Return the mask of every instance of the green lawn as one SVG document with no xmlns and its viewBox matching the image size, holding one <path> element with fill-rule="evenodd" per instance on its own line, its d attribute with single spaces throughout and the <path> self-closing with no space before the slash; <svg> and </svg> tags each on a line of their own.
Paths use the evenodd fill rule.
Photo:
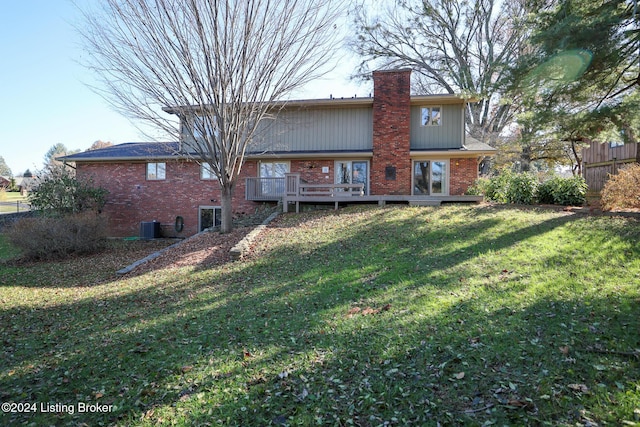
<svg viewBox="0 0 640 427">
<path fill-rule="evenodd" d="M 112 272 L 134 255 L 123 250 L 119 260 L 83 259 L 33 265 L 0 264 L 0 402 L 37 403 L 35 413 L 0 414 L 0 424 L 67 425 L 332 425 L 343 426 L 420 425 L 636 425 L 640 417 L 640 223 L 634 219 L 580 216 L 545 210 L 474 206 L 448 206 L 440 208 L 360 207 L 335 211 L 281 215 L 261 238 L 251 259 L 212 269 L 196 267 L 151 272 L 116 280 Z M 79 403 L 114 405 L 108 413 L 78 413 Z M 42 412 L 41 404 L 71 404 L 74 412 L 58 407 L 62 413 Z"/>
<path fill-rule="evenodd" d="M 0 213 L 8 213 L 17 212 L 17 202 L 28 204 L 28 198 L 24 196 L 21 196 L 19 192 L 12 192 L 0 191 Z M 24 210 L 22 207 L 20 210 Z"/>
</svg>

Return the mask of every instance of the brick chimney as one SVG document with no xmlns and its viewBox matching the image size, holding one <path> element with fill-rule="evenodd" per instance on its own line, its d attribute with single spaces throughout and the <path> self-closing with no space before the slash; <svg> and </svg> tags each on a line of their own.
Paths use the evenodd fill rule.
<svg viewBox="0 0 640 427">
<path fill-rule="evenodd" d="M 398 70 L 373 71 L 374 89 L 373 112 L 373 157 L 371 167 L 371 182 L 370 187 L 372 195 L 393 194 L 411 195 L 410 126 L 410 69 L 396 69 Z"/>
</svg>

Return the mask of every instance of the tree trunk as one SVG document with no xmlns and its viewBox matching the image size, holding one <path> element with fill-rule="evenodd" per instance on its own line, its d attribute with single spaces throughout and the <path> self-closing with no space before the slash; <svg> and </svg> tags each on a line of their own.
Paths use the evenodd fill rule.
<svg viewBox="0 0 640 427">
<path fill-rule="evenodd" d="M 220 233 L 228 233 L 232 231 L 233 227 L 232 219 L 233 217 L 233 208 L 232 204 L 233 186 L 229 186 L 229 184 L 225 185 L 221 185 L 221 220 Z"/>
<path fill-rule="evenodd" d="M 530 145 L 529 144 L 525 144 L 522 148 L 520 159 L 521 164 L 520 165 L 520 172 L 529 172 L 530 170 L 530 166 L 532 159 L 532 150 Z"/>
</svg>

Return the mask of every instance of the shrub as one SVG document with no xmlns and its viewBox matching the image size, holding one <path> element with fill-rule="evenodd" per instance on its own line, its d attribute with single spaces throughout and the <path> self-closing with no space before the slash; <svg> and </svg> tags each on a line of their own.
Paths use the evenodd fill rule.
<svg viewBox="0 0 640 427">
<path fill-rule="evenodd" d="M 537 177 L 530 173 L 521 173 L 519 174 L 510 174 L 506 191 L 506 199 L 508 203 L 529 204 L 533 204 L 535 200 L 538 183 Z"/>
<path fill-rule="evenodd" d="M 18 221 L 8 230 L 7 235 L 11 243 L 21 249 L 24 257 L 28 259 L 43 260 L 64 258 L 72 255 L 93 253 L 103 249 L 106 243 L 106 222 L 104 217 L 92 212 L 84 212 L 52 218 L 42 217 L 25 218 Z"/>
<path fill-rule="evenodd" d="M 605 210 L 620 209 L 640 209 L 640 164 L 632 164 L 622 169 L 615 175 L 611 176 L 602 189 L 601 194 L 602 205 Z"/>
<path fill-rule="evenodd" d="M 584 204 L 586 200 L 586 195 L 588 187 L 583 177 L 579 176 L 569 177 L 570 178 L 554 177 L 541 184 L 538 188 L 538 203 L 550 204 L 579 206 Z"/>
<path fill-rule="evenodd" d="M 486 194 L 486 190 L 489 183 L 489 178 L 477 178 L 474 184 L 468 187 L 465 193 L 467 195 L 473 195 L 477 196 Z"/>
<path fill-rule="evenodd" d="M 492 201 L 500 203 L 507 203 L 507 193 L 510 179 L 513 173 L 505 171 L 499 175 L 489 178 L 484 185 L 484 194 L 486 199 Z"/>
<path fill-rule="evenodd" d="M 483 194 L 487 200 L 502 203 L 512 203 L 531 204 L 534 202 L 538 183 L 536 176 L 529 173 L 515 174 L 509 171 L 503 171 L 501 174 L 490 178 L 482 178 L 477 180 L 466 194 Z"/>
<path fill-rule="evenodd" d="M 82 181 L 77 179 L 65 168 L 59 168 L 51 171 L 46 178 L 38 184 L 36 191 L 30 193 L 29 200 L 33 208 L 48 216 L 59 216 L 71 213 L 76 213 L 88 210 L 92 210 L 99 211 L 103 208 L 106 201 L 107 190 L 100 188 L 94 187 L 90 180 Z"/>
<path fill-rule="evenodd" d="M 545 204 L 554 204 L 554 190 L 558 187 L 559 183 L 557 182 L 562 178 L 558 177 L 555 177 L 543 182 L 538 186 L 537 197 L 538 203 Z"/>
</svg>

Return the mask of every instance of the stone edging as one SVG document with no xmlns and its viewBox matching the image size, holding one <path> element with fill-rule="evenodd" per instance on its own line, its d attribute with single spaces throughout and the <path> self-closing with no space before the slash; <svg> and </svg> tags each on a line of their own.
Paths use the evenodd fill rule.
<svg viewBox="0 0 640 427">
<path fill-rule="evenodd" d="M 272 220 L 276 218 L 279 212 L 274 212 L 258 226 L 250 232 L 238 243 L 230 250 L 230 255 L 233 260 L 239 260 L 246 252 L 259 233 L 266 228 L 266 227 Z M 153 253 L 144 258 L 137 261 L 121 269 L 116 272 L 117 275 L 123 275 L 129 273 L 139 266 L 158 257 L 166 251 L 174 248 L 207 231 L 203 231 L 171 245 Z"/>
<path fill-rule="evenodd" d="M 259 225 L 250 232 L 239 242 L 230 250 L 230 255 L 233 260 L 238 260 L 242 258 L 250 248 L 251 245 L 256 238 L 266 227 L 269 223 L 279 215 L 279 212 L 274 212 Z"/>
<path fill-rule="evenodd" d="M 126 274 L 130 272 L 142 264 L 143 264 L 156 258 L 168 250 L 176 247 L 180 245 L 194 237 L 202 233 L 202 232 L 196 234 L 178 242 L 166 247 L 147 256 L 133 263 L 128 266 L 116 271 L 116 275 L 122 275 Z"/>
</svg>

